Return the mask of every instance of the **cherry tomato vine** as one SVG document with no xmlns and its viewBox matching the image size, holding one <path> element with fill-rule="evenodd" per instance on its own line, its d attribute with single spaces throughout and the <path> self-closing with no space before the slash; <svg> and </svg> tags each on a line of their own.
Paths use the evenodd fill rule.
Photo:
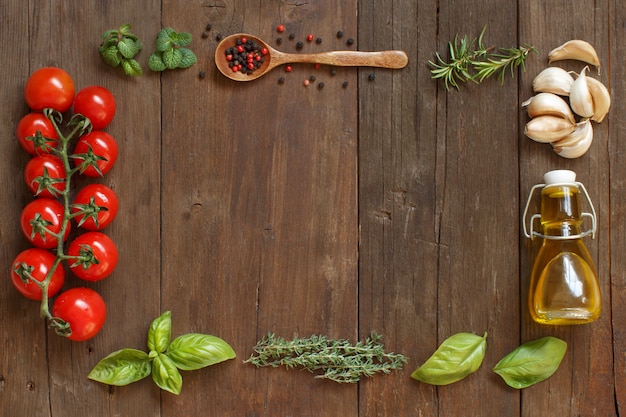
<svg viewBox="0 0 626 417">
<path fill-rule="evenodd" d="M 25 183 L 33 193 L 34 199 L 26 205 L 20 217 L 20 225 L 26 238 L 34 246 L 19 253 L 12 264 L 12 281 L 18 292 L 27 298 L 40 301 L 40 314 L 57 334 L 76 341 L 88 340 L 100 331 L 106 316 L 106 307 L 100 295 L 86 287 L 73 288 L 59 294 L 51 309 L 50 301 L 63 287 L 67 269 L 83 281 L 97 281 L 110 275 L 117 264 L 118 252 L 113 240 L 100 231 L 114 220 L 118 209 L 118 201 L 114 191 L 101 184 L 89 184 L 77 193 L 75 201 L 71 201 L 72 181 L 75 176 L 100 177 L 109 172 L 117 158 L 117 143 L 111 135 L 103 131 L 113 119 L 115 112 L 115 100 L 109 90 L 99 86 L 89 86 L 75 94 L 74 82 L 69 74 L 60 68 L 44 67 L 34 72 L 26 83 L 25 98 L 31 112 L 23 117 L 17 128 L 18 140 L 23 149 L 33 156 L 24 172 Z M 78 235 L 65 249 L 72 223 L 88 232 Z M 73 105 L 74 114 L 64 123 L 64 117 Z M 104 106 L 100 97 L 107 97 Z"/>
</svg>

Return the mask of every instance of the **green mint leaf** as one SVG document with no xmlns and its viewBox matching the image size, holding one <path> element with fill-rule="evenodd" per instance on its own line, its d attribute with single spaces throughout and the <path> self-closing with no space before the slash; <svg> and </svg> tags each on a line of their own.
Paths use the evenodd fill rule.
<svg viewBox="0 0 626 417">
<path fill-rule="evenodd" d="M 172 341 L 166 354 L 180 370 L 196 370 L 224 361 L 235 358 L 236 354 L 230 345 L 223 340 L 215 336 L 195 333 L 190 333 L 178 337 Z"/>
<path fill-rule="evenodd" d="M 154 381 L 160 388 L 177 395 L 180 394 L 182 387 L 182 377 L 173 361 L 168 357 L 162 354 L 158 354 L 153 360 L 152 367 L 152 376 Z"/>
<path fill-rule="evenodd" d="M 162 53 L 162 58 L 164 63 L 168 69 L 174 69 L 178 68 L 182 61 L 182 55 L 181 51 L 177 48 L 172 48 Z"/>
<path fill-rule="evenodd" d="M 195 54 L 190 49 L 184 48 L 179 48 L 179 50 L 181 54 L 181 61 L 179 65 L 179 68 L 187 68 L 191 66 L 197 62 L 197 58 Z"/>
<path fill-rule="evenodd" d="M 124 58 L 130 59 L 135 57 L 140 50 L 134 40 L 128 38 L 124 38 L 118 43 L 117 47 L 119 51 Z"/>
<path fill-rule="evenodd" d="M 567 350 L 567 343 L 560 339 L 549 336 L 532 341 L 524 343 L 499 361 L 493 369 L 495 373 L 501 376 L 506 383 L 510 386 L 517 389 L 522 389 L 531 386 L 548 378 L 554 374 L 558 368 Z"/>
<path fill-rule="evenodd" d="M 458 333 L 445 340 L 428 360 L 411 374 L 411 378 L 433 385 L 446 385 L 459 381 L 477 370 L 481 365 L 485 355 L 487 334 L 481 337 L 470 333 Z"/>
<path fill-rule="evenodd" d="M 118 50 L 116 46 L 110 46 L 100 52 L 102 57 L 106 64 L 111 66 L 116 67 L 120 64 L 121 60 L 121 55 Z"/>
<path fill-rule="evenodd" d="M 192 36 L 190 33 L 186 32 L 180 32 L 177 34 L 176 41 L 176 45 L 181 47 L 188 46 L 192 41 Z"/>
<path fill-rule="evenodd" d="M 174 44 L 172 36 L 177 34 L 170 28 L 165 28 L 160 31 L 157 35 L 156 44 L 156 50 L 159 52 L 164 52 L 172 48 Z"/>
<path fill-rule="evenodd" d="M 156 72 L 163 71 L 167 68 L 161 57 L 161 55 L 156 53 L 153 53 L 149 58 L 148 63 L 149 69 Z"/>
<path fill-rule="evenodd" d="M 165 352 L 169 347 L 171 339 L 171 311 L 166 311 L 152 322 L 148 332 L 147 344 L 149 349 L 161 353 Z"/>
<path fill-rule="evenodd" d="M 130 34 L 131 25 L 129 24 L 124 24 L 119 28 L 119 32 L 124 35 Z"/>
<path fill-rule="evenodd" d="M 140 76 L 143 74 L 142 69 L 140 65 L 136 60 L 132 59 L 126 59 L 122 61 L 122 66 L 126 75 L 133 76 Z"/>
<path fill-rule="evenodd" d="M 100 361 L 96 365 L 88 374 L 89 379 L 109 385 L 124 386 L 142 379 L 150 375 L 151 369 L 150 359 L 146 353 L 142 351 L 134 349 L 123 349 L 112 353 Z"/>
</svg>

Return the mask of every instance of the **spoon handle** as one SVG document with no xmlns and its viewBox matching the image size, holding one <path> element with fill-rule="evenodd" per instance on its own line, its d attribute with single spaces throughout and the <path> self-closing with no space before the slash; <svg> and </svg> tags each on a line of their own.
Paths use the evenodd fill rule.
<svg viewBox="0 0 626 417">
<path fill-rule="evenodd" d="M 336 66 L 356 66 L 375 67 L 399 69 L 405 67 L 408 63 L 408 57 L 404 51 L 394 50 L 389 51 L 368 52 L 358 51 L 334 51 L 310 54 L 291 54 L 281 53 L 279 60 L 283 63 L 315 63 Z"/>
</svg>

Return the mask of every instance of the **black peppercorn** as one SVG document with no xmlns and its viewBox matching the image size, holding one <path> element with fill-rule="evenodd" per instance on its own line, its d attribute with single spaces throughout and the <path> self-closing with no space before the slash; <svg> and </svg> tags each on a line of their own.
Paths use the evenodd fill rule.
<svg viewBox="0 0 626 417">
<path fill-rule="evenodd" d="M 346 41 L 347 45 L 352 45 L 354 43 L 354 39 L 352 38 L 350 38 Z"/>
<path fill-rule="evenodd" d="M 371 81 L 375 80 L 375 75 L 374 73 L 370 73 L 368 76 L 368 79 Z"/>
<path fill-rule="evenodd" d="M 324 83 L 322 82 L 321 81 L 318 85 L 318 89 L 323 89 L 324 87 Z"/>
<path fill-rule="evenodd" d="M 336 35 L 337 37 L 338 38 L 342 38 L 344 35 L 343 31 L 338 31 Z"/>
<path fill-rule="evenodd" d="M 278 78 L 278 83 L 280 84 L 284 84 L 285 82 L 285 77 L 282 76 Z"/>
<path fill-rule="evenodd" d="M 283 38 L 279 37 L 276 39 L 276 43 L 279 45 L 283 44 L 282 43 L 282 39 Z"/>
<path fill-rule="evenodd" d="M 198 75 L 200 79 L 204 79 L 206 76 L 206 75 L 205 71 L 200 71 Z"/>
<path fill-rule="evenodd" d="M 316 78 L 315 75 L 311 75 L 309 78 L 310 83 L 311 82 L 315 82 Z"/>
<path fill-rule="evenodd" d="M 322 39 L 323 38 L 317 37 L 315 41 L 317 44 L 321 44 L 322 43 Z"/>
<path fill-rule="evenodd" d="M 206 32 L 207 31 L 210 31 L 212 29 L 212 25 L 209 23 L 207 23 L 205 27 Z"/>
<path fill-rule="evenodd" d="M 342 84 L 342 88 L 347 88 L 349 83 L 347 82 L 349 81 L 344 81 Z"/>
<path fill-rule="evenodd" d="M 291 35 L 290 33 L 288 37 L 289 39 L 290 40 L 296 39 L 295 38 L 295 34 L 291 33 Z"/>
<path fill-rule="evenodd" d="M 304 45 L 303 42 L 299 41 L 296 44 L 296 48 L 298 49 L 302 49 Z"/>
<path fill-rule="evenodd" d="M 223 35 L 221 34 L 217 34 L 216 36 L 216 40 L 219 41 L 221 41 L 223 39 Z"/>
</svg>

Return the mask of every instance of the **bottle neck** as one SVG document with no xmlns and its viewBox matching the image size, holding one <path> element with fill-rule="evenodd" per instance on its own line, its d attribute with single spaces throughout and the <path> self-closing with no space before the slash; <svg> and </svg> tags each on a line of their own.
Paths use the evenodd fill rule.
<svg viewBox="0 0 626 417">
<path fill-rule="evenodd" d="M 580 235 L 581 231 L 582 218 L 581 214 L 580 191 L 576 185 L 564 184 L 566 185 L 554 185 L 545 187 L 542 191 L 541 198 L 541 222 L 543 233 L 548 236 L 560 236 L 564 237 Z"/>
</svg>

